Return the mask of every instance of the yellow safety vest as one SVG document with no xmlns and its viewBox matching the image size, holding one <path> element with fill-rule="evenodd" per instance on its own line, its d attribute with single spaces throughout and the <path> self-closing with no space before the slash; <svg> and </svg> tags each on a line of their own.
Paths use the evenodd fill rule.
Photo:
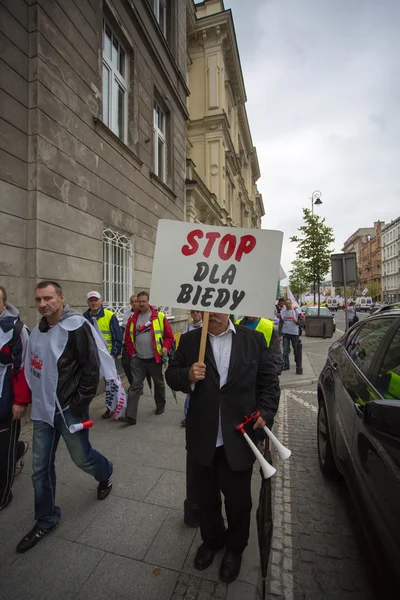
<svg viewBox="0 0 400 600">
<path fill-rule="evenodd" d="M 112 336 L 110 326 L 110 322 L 114 314 L 113 312 L 107 309 L 104 309 L 104 317 L 97 320 L 97 324 L 101 333 L 107 344 L 108 350 L 111 355 L 112 349 Z"/>
<path fill-rule="evenodd" d="M 400 376 L 395 373 L 392 371 L 388 371 L 387 374 L 391 376 L 388 390 L 391 395 L 396 399 L 400 399 Z"/>
<path fill-rule="evenodd" d="M 274 325 L 273 321 L 264 318 L 260 318 L 259 322 L 256 327 L 255 330 L 260 332 L 264 335 L 268 348 L 270 345 L 270 343 L 272 335 L 274 329 Z M 240 319 L 235 322 L 235 324 L 240 324 L 243 319 Z"/>
<path fill-rule="evenodd" d="M 152 321 L 153 328 L 156 346 L 156 349 L 159 355 L 162 355 L 162 351 L 164 334 L 164 320 L 165 314 L 158 311 L 157 318 Z M 129 334 L 133 345 L 135 348 L 135 329 L 133 319 L 130 324 Z"/>
</svg>

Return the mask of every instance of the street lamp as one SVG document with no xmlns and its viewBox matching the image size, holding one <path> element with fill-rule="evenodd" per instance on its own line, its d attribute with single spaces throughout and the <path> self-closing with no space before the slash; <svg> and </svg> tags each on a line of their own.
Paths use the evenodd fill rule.
<svg viewBox="0 0 400 600">
<path fill-rule="evenodd" d="M 317 206 L 322 204 L 322 202 L 321 198 L 322 194 L 319 190 L 315 190 L 312 194 L 311 199 L 311 210 L 312 218 L 314 215 L 314 205 L 318 205 Z M 315 277 L 314 280 L 313 284 L 314 294 L 314 303 L 315 305 L 316 298 Z M 318 308 L 319 309 L 320 301 L 319 292 L 319 281 L 318 283 Z M 319 310 L 318 309 L 318 315 L 319 314 Z"/>
<path fill-rule="evenodd" d="M 312 193 L 311 202 L 311 207 L 312 217 L 314 214 L 314 205 L 320 205 L 322 204 L 322 200 L 320 199 L 322 194 L 320 191 L 317 190 Z"/>
</svg>

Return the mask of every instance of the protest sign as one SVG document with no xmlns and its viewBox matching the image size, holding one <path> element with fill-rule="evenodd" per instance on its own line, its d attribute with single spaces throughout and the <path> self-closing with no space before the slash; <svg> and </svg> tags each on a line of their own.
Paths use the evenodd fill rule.
<svg viewBox="0 0 400 600">
<path fill-rule="evenodd" d="M 176 308 L 252 316 L 267 317 L 273 314 L 277 283 L 279 279 L 281 250 L 283 233 L 278 231 L 253 229 L 231 228 L 168 220 L 160 220 L 158 226 L 150 295 L 152 305 L 166 305 Z"/>
</svg>

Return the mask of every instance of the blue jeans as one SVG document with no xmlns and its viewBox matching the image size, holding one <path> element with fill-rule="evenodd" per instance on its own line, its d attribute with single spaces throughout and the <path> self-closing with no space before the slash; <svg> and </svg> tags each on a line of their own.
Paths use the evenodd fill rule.
<svg viewBox="0 0 400 600">
<path fill-rule="evenodd" d="M 186 399 L 185 397 L 184 410 L 184 416 L 186 417 L 188 412 L 190 400 L 190 394 L 187 394 Z"/>
<path fill-rule="evenodd" d="M 290 368 L 289 356 L 290 350 L 290 343 L 292 343 L 295 361 L 297 365 L 297 352 L 298 342 L 299 336 L 291 334 L 283 334 L 283 359 L 285 368 Z"/>
<path fill-rule="evenodd" d="M 44 529 L 52 528 L 59 520 L 61 515 L 60 508 L 55 505 L 56 485 L 55 458 L 60 436 L 63 437 L 72 460 L 77 466 L 100 482 L 108 479 L 112 473 L 113 469 L 112 463 L 90 446 L 88 430 L 82 430 L 73 434 L 69 432 L 60 413 L 54 418 L 54 427 L 42 421 L 33 421 L 33 445 L 32 449 L 33 461 L 33 472 L 32 479 L 34 490 L 35 512 L 35 518 L 39 526 Z M 68 425 L 80 423 L 80 418 L 74 417 L 68 408 L 63 414 Z"/>
</svg>

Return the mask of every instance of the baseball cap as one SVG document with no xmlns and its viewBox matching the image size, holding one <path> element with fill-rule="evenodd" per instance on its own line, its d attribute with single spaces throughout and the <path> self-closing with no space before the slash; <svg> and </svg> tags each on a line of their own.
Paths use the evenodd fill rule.
<svg viewBox="0 0 400 600">
<path fill-rule="evenodd" d="M 98 299 L 101 299 L 101 296 L 99 292 L 95 291 L 92 291 L 87 294 L 87 299 L 94 297 Z"/>
</svg>

